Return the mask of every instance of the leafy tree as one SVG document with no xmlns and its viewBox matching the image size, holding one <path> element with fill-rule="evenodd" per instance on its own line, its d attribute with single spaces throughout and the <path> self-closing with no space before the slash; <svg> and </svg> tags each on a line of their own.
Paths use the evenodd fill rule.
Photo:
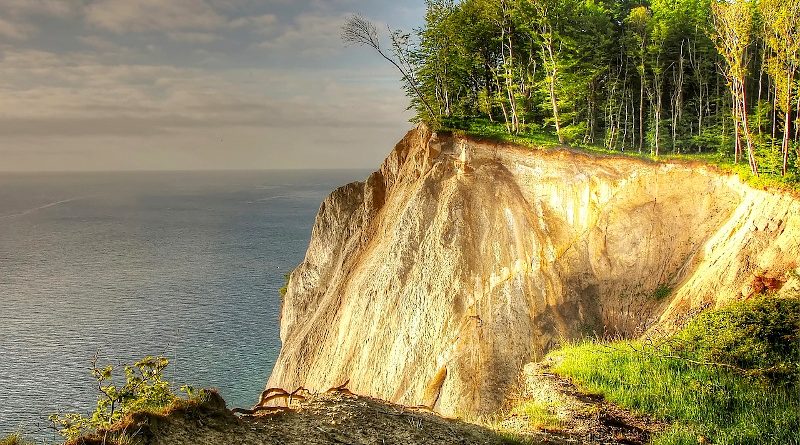
<svg viewBox="0 0 800 445">
<path fill-rule="evenodd" d="M 735 0 L 731 2 L 714 0 L 712 4 L 712 17 L 714 25 L 713 36 L 716 46 L 726 65 L 724 73 L 728 82 L 732 98 L 736 140 L 736 151 L 737 161 L 741 151 L 741 135 L 745 137 L 747 147 L 748 159 L 752 173 L 758 176 L 758 167 L 754 152 L 753 141 L 747 114 L 747 92 L 746 83 L 748 71 L 749 57 L 748 51 L 752 42 L 753 20 L 752 6 L 749 0 Z"/>
<path fill-rule="evenodd" d="M 784 116 L 784 124 L 782 146 L 782 175 L 787 175 L 791 129 L 791 117 L 796 94 L 794 84 L 800 62 L 800 0 L 760 0 L 759 9 L 764 20 L 765 30 L 764 39 L 770 51 L 766 69 L 774 80 L 776 101 Z"/>
<path fill-rule="evenodd" d="M 91 363 L 90 371 L 96 382 L 99 395 L 95 410 L 88 417 L 78 413 L 54 414 L 49 417 L 54 426 L 65 439 L 70 440 L 95 431 L 106 431 L 123 418 L 126 414 L 146 410 L 157 410 L 165 407 L 178 398 L 172 391 L 169 382 L 163 379 L 163 372 L 169 363 L 168 359 L 161 357 L 146 357 L 133 365 L 124 367 L 124 383 L 120 385 L 114 383 L 113 366 L 109 365 L 102 367 L 98 366 L 98 358 L 96 354 Z"/>
<path fill-rule="evenodd" d="M 593 144 L 599 135 L 608 149 L 648 151 L 658 157 L 669 147 L 673 152 L 716 152 L 737 163 L 746 156 L 752 174 L 780 172 L 790 180 L 797 175 L 799 165 L 792 165 L 792 132 L 796 153 L 800 155 L 800 126 L 795 122 L 800 111 L 798 71 L 800 0 L 468 0 L 426 0 L 425 25 L 409 34 L 391 32 L 391 50 L 382 49 L 376 28 L 368 20 L 355 16 L 345 25 L 345 42 L 370 46 L 399 69 L 417 120 L 437 126 L 468 126 L 480 119 L 503 123 L 505 133 L 520 135 L 551 130 L 561 143 Z M 780 155 L 772 147 L 776 140 L 782 140 Z"/>
<path fill-rule="evenodd" d="M 392 53 L 388 53 L 383 49 L 377 27 L 370 21 L 358 15 L 353 15 L 346 22 L 342 30 L 342 40 L 347 44 L 362 46 L 367 46 L 373 49 L 384 59 L 393 65 L 401 74 L 407 90 L 413 93 L 414 98 L 423 105 L 431 117 L 437 115 L 421 91 L 419 83 L 415 75 L 415 68 L 412 64 L 413 60 L 412 53 L 409 48 L 410 40 L 410 34 L 406 34 L 400 31 L 390 29 L 390 38 Z"/>
</svg>

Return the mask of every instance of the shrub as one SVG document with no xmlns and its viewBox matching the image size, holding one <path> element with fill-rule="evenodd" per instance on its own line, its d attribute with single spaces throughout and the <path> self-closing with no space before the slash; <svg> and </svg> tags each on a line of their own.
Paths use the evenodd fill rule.
<svg viewBox="0 0 800 445">
<path fill-rule="evenodd" d="M 287 273 L 285 274 L 284 275 L 284 284 L 279 290 L 280 295 L 283 299 L 288 291 L 288 287 L 291 274 Z"/>
<path fill-rule="evenodd" d="M 800 350 L 800 299 L 768 297 L 736 304 L 700 315 L 665 344 L 656 344 L 640 341 L 626 341 L 607 344 L 589 342 L 566 347 L 550 354 L 554 360 L 553 371 L 573 379 L 585 390 L 600 393 L 617 404 L 675 424 L 653 440 L 655 445 L 696 444 L 699 437 L 706 437 L 712 443 L 735 445 L 763 444 L 782 445 L 800 445 L 800 384 L 797 379 Z"/>
<path fill-rule="evenodd" d="M 28 441 L 24 439 L 22 435 L 18 433 L 14 433 L 0 439 L 0 445 L 33 445 L 33 442 Z"/>
<path fill-rule="evenodd" d="M 90 416 L 74 413 L 63 414 L 59 413 L 51 415 L 49 419 L 65 439 L 72 440 L 85 434 L 108 429 L 122 418 L 125 414 L 148 410 L 160 410 L 178 398 L 172 392 L 169 382 L 163 380 L 163 372 L 169 363 L 168 359 L 161 357 L 146 357 L 133 365 L 124 367 L 125 382 L 121 387 L 113 383 L 113 368 L 110 364 L 100 369 L 97 364 L 97 355 L 92 362 L 91 372 L 97 383 L 99 394 L 96 408 Z"/>
<path fill-rule="evenodd" d="M 709 362 L 731 365 L 754 374 L 768 376 L 774 381 L 788 380 L 796 383 L 800 377 L 800 298 L 777 298 L 763 297 L 755 300 L 737 303 L 722 309 L 701 314 L 673 339 L 671 348 L 676 354 Z"/>
</svg>

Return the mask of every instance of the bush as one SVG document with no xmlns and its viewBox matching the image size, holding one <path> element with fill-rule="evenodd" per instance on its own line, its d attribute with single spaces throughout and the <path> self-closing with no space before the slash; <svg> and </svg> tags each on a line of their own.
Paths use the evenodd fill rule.
<svg viewBox="0 0 800 445">
<path fill-rule="evenodd" d="M 800 298 L 774 298 L 766 297 L 750 301 L 735 303 L 723 309 L 704 313 L 691 322 L 684 330 L 674 337 L 671 348 L 676 354 L 708 362 L 727 364 L 754 374 L 769 376 L 774 381 L 786 381 L 797 382 L 800 378 Z"/>
<path fill-rule="evenodd" d="M 675 424 L 653 440 L 655 445 L 696 444 L 699 437 L 706 437 L 712 443 L 735 445 L 765 444 L 782 445 L 800 445 L 800 385 L 797 378 L 797 365 L 800 352 L 800 298 L 762 298 L 702 314 L 666 344 L 654 344 L 638 341 L 603 344 L 590 342 L 566 347 L 550 354 L 554 361 L 553 370 L 572 379 L 587 391 L 600 393 L 614 403 Z"/>
<path fill-rule="evenodd" d="M 284 285 L 279 289 L 279 293 L 282 299 L 285 297 L 288 291 L 288 287 L 291 274 L 290 273 L 286 273 L 285 275 L 284 273 Z"/>
<path fill-rule="evenodd" d="M 89 417 L 76 413 L 63 414 L 59 413 L 51 415 L 49 419 L 66 440 L 72 440 L 86 434 L 102 430 L 107 430 L 127 414 L 141 411 L 163 409 L 178 398 L 172 392 L 169 382 L 163 380 L 163 372 L 169 363 L 168 359 L 161 357 L 147 357 L 130 366 L 124 366 L 125 383 L 120 387 L 113 383 L 113 367 L 109 365 L 99 368 L 96 355 L 92 362 L 91 372 L 97 383 L 97 387 L 100 392 L 95 410 Z"/>
<path fill-rule="evenodd" d="M 22 435 L 18 433 L 13 434 L 9 435 L 4 438 L 0 439 L 0 445 L 33 445 L 33 442 L 28 441 L 24 439 Z"/>
</svg>

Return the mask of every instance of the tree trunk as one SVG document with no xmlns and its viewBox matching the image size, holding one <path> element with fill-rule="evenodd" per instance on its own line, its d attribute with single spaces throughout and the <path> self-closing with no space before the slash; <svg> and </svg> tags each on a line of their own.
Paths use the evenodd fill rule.
<svg viewBox="0 0 800 445">
<path fill-rule="evenodd" d="M 787 70 L 787 85 L 785 109 L 786 110 L 784 124 L 784 131 L 782 147 L 783 162 L 782 165 L 782 177 L 787 174 L 788 165 L 789 149 L 791 133 L 791 122 L 792 106 L 791 106 L 793 73 L 791 70 Z"/>
<path fill-rule="evenodd" d="M 558 138 L 560 144 L 564 144 L 565 140 L 561 130 L 559 110 L 556 89 L 556 82 L 558 71 L 554 55 L 553 47 L 552 30 L 543 41 L 546 50 L 550 60 L 549 81 L 549 92 L 551 104 L 553 112 L 554 121 Z"/>
<path fill-rule="evenodd" d="M 639 142 L 638 151 L 641 155 L 643 149 L 644 133 L 644 94 L 645 90 L 644 85 L 644 76 L 642 73 L 640 81 L 639 121 Z"/>
<path fill-rule="evenodd" d="M 759 171 L 757 162 L 755 157 L 753 140 L 749 128 L 747 110 L 746 103 L 747 105 L 747 100 L 746 89 L 743 81 L 739 82 L 740 91 L 741 107 L 740 111 L 741 117 L 742 130 L 744 134 L 748 152 L 748 158 L 751 170 L 751 171 L 755 176 L 759 176 Z"/>
</svg>

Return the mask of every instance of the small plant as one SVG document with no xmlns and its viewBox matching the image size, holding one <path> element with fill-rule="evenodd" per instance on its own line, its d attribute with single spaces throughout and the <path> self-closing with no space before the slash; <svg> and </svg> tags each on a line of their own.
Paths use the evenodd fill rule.
<svg viewBox="0 0 800 445">
<path fill-rule="evenodd" d="M 146 357 L 133 365 L 124 367 L 124 382 L 120 387 L 114 383 L 113 366 L 98 367 L 96 354 L 91 363 L 90 371 L 96 382 L 99 395 L 96 407 L 93 413 L 88 417 L 77 413 L 60 414 L 52 414 L 49 419 L 62 436 L 68 441 L 89 433 L 108 430 L 126 414 L 141 411 L 162 409 L 177 399 L 171 390 L 169 382 L 163 380 L 163 372 L 169 363 L 168 359 L 161 357 Z"/>
<path fill-rule="evenodd" d="M 291 275 L 289 273 L 285 273 L 287 274 L 284 274 L 284 285 L 279 289 L 279 293 L 283 299 L 288 291 L 288 287 L 289 281 Z"/>
<path fill-rule="evenodd" d="M 664 284 L 660 284 L 653 293 L 653 297 L 656 301 L 660 301 L 668 297 L 672 292 L 672 288 Z"/>
<path fill-rule="evenodd" d="M 25 440 L 23 436 L 19 433 L 14 433 L 9 435 L 4 438 L 0 439 L 0 445 L 33 445 L 33 442 Z"/>
<path fill-rule="evenodd" d="M 531 428 L 538 429 L 554 429 L 561 426 L 561 422 L 556 413 L 553 405 L 537 400 L 529 400 L 519 405 L 512 410 L 513 413 L 524 418 Z"/>
</svg>

